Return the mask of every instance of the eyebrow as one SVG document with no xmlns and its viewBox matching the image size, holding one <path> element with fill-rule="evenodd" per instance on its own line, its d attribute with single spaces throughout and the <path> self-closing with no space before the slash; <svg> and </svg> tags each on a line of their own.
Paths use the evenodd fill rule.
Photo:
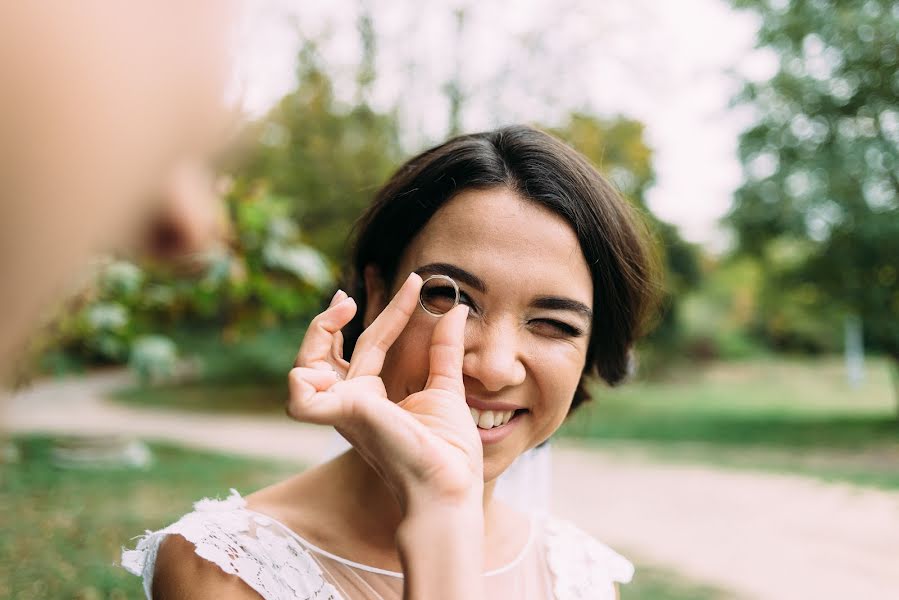
<svg viewBox="0 0 899 600">
<path fill-rule="evenodd" d="M 469 286 L 482 293 L 486 293 L 488 287 L 483 280 L 468 271 L 450 263 L 429 263 L 429 264 L 416 268 L 415 272 L 424 277 L 437 274 L 445 275 Z M 592 321 L 593 311 L 583 303 L 567 297 L 551 296 L 539 296 L 531 302 L 532 307 L 548 310 L 558 310 L 572 312 L 585 317 L 588 321 Z"/>
<path fill-rule="evenodd" d="M 572 312 L 580 315 L 586 318 L 588 322 L 592 321 L 593 311 L 586 305 L 570 298 L 554 296 L 542 296 L 535 299 L 531 304 L 534 307 L 549 310 L 559 310 Z"/>
<path fill-rule="evenodd" d="M 471 273 L 457 266 L 447 263 L 431 263 L 415 269 L 415 272 L 422 276 L 439 274 L 448 276 L 453 279 L 463 283 L 482 293 L 486 293 L 487 287 L 483 280 Z"/>
</svg>

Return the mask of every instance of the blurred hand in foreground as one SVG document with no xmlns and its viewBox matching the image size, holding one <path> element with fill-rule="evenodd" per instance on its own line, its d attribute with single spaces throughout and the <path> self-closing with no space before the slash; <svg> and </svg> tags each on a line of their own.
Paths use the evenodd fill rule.
<svg viewBox="0 0 899 600">
<path fill-rule="evenodd" d="M 224 89 L 229 67 L 229 40 L 237 6 L 234 2 L 206 0 L 187 2 L 140 0 L 124 3 L 90 1 L 73 3 L 11 2 L 0 5 L 0 121 L 0 331 L 0 382 L 9 374 L 10 363 L 45 310 L 65 292 L 91 257 L 98 253 L 137 247 L 195 252 L 216 236 L 215 194 L 194 192 L 183 194 L 184 180 L 201 175 L 208 160 L 223 143 L 231 116 L 224 103 Z"/>
</svg>

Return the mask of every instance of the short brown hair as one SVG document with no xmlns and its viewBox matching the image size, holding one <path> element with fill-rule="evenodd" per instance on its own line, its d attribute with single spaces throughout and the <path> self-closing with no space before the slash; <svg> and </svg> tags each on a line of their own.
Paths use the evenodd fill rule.
<svg viewBox="0 0 899 600">
<path fill-rule="evenodd" d="M 655 315 L 660 297 L 659 257 L 645 220 L 582 155 L 547 133 L 527 126 L 510 126 L 492 131 L 455 137 L 406 161 L 377 193 L 372 204 L 356 222 L 351 243 L 351 263 L 344 284 L 359 305 L 355 318 L 344 329 L 344 349 L 349 357 L 362 330 L 367 299 L 363 275 L 366 266 L 374 265 L 387 285 L 393 284 L 402 253 L 440 207 L 463 190 L 505 187 L 563 217 L 573 228 L 592 276 L 594 292 L 594 315 L 583 373 L 573 399 L 572 410 L 588 398 L 584 380 L 594 374 L 614 386 L 627 376 L 632 346 L 646 332 Z"/>
</svg>

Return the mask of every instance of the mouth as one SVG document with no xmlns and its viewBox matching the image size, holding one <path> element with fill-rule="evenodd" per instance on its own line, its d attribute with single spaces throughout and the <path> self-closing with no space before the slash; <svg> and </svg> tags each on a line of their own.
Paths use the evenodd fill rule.
<svg viewBox="0 0 899 600">
<path fill-rule="evenodd" d="M 489 430 L 504 427 L 519 416 L 527 411 L 527 409 L 501 410 L 482 410 L 469 406 L 472 418 L 476 426 L 482 430 Z"/>
</svg>

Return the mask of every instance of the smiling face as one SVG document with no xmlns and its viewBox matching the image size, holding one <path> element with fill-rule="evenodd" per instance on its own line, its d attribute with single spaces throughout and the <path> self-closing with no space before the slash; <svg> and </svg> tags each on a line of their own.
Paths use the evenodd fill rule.
<svg viewBox="0 0 899 600">
<path fill-rule="evenodd" d="M 465 337 L 463 376 L 467 402 L 478 422 L 484 449 L 485 481 L 495 479 L 522 453 L 547 439 L 561 424 L 567 414 L 585 363 L 590 332 L 593 291 L 591 275 L 572 228 L 561 217 L 505 188 L 464 191 L 440 208 L 404 251 L 394 280 L 401 283 L 412 270 L 425 277 L 434 274 L 449 275 L 460 285 L 461 301 L 471 306 Z M 382 374 L 389 397 L 397 401 L 424 388 L 428 375 L 428 350 L 436 318 L 419 307 L 387 355 Z M 368 323 L 379 313 L 388 294 L 378 293 L 376 281 L 367 273 L 370 302 L 365 316 Z"/>
</svg>

